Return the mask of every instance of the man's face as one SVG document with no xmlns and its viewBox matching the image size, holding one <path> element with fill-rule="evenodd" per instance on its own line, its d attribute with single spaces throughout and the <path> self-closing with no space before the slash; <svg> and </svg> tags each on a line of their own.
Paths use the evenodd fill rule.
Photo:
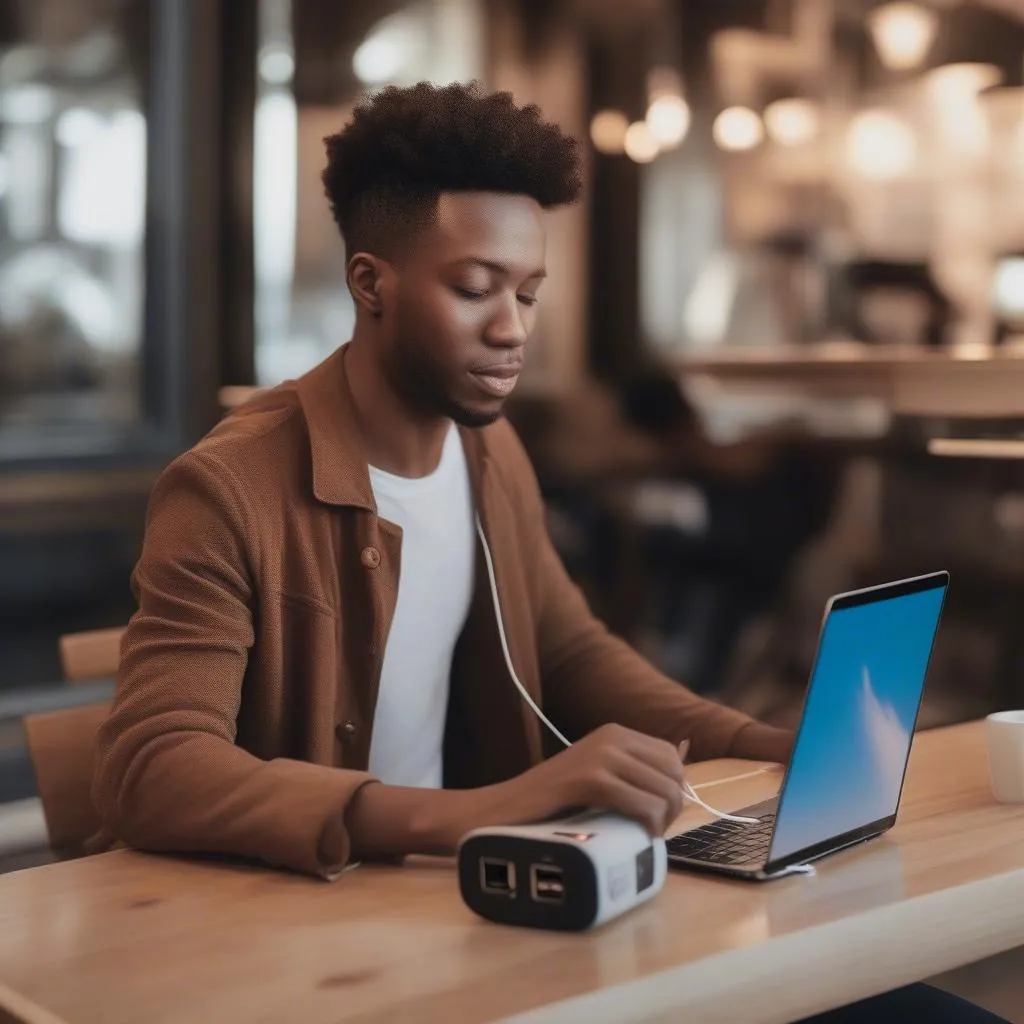
<svg viewBox="0 0 1024 1024">
<path fill-rule="evenodd" d="M 387 371 L 394 387 L 424 415 L 443 415 L 467 427 L 485 426 L 498 418 L 517 381 L 523 362 L 525 344 L 534 326 L 538 289 L 545 275 L 545 235 L 541 207 L 530 197 L 484 192 L 441 194 L 435 224 L 421 233 L 396 272 Z"/>
</svg>

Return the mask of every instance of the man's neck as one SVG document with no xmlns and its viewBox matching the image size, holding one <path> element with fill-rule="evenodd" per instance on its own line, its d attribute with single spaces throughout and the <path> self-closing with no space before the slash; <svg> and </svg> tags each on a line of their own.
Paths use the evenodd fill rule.
<svg viewBox="0 0 1024 1024">
<path fill-rule="evenodd" d="M 443 417 L 426 418 L 416 415 L 395 391 L 386 378 L 371 350 L 372 339 L 361 338 L 357 331 L 344 354 L 346 372 L 365 451 L 369 465 L 395 475 L 412 478 L 427 476 L 437 468 L 451 421 Z"/>
</svg>

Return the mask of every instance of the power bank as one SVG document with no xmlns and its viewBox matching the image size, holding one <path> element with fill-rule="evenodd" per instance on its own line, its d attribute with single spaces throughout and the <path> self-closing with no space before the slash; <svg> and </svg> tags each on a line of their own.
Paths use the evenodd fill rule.
<svg viewBox="0 0 1024 1024">
<path fill-rule="evenodd" d="M 537 825 L 479 828 L 465 835 L 458 848 L 458 870 L 461 896 L 468 907 L 480 916 L 499 923 L 553 930 L 582 931 L 603 924 L 655 896 L 663 887 L 667 872 L 667 850 L 663 838 L 652 839 L 641 825 L 612 813 L 590 811 Z"/>
</svg>

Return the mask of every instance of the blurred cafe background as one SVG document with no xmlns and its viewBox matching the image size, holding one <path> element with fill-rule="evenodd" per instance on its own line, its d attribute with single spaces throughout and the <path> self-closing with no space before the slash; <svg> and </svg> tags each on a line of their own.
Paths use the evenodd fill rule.
<svg viewBox="0 0 1024 1024">
<path fill-rule="evenodd" d="M 362 91 L 391 83 L 479 81 L 536 104 L 581 140 L 588 184 L 583 204 L 551 215 L 546 285 L 524 377 L 509 411 L 536 464 L 557 548 L 601 616 L 677 680 L 768 720 L 792 724 L 799 712 L 824 601 L 834 592 L 943 567 L 953 572 L 950 604 L 934 659 L 922 727 L 958 721 L 1024 702 L 1024 2 L 1017 0 L 257 0 L 0 0 L 0 805 L 19 810 L 0 868 L 32 859 L 37 786 L 23 726 L 27 716 L 107 698 L 111 666 L 86 681 L 68 682 L 61 637 L 124 625 L 134 609 L 128 579 L 140 547 L 147 496 L 159 471 L 251 391 L 301 374 L 349 338 L 355 315 L 344 281 L 344 252 L 321 192 L 322 138 L 342 126 Z"/>
</svg>

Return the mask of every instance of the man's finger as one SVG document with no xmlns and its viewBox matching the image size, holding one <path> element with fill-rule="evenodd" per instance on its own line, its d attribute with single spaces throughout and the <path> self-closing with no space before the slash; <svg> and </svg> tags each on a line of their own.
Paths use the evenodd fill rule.
<svg viewBox="0 0 1024 1024">
<path fill-rule="evenodd" d="M 625 734 L 621 749 L 672 778 L 678 778 L 680 774 L 680 764 L 670 742 L 633 731 L 629 731 Z"/>
</svg>

